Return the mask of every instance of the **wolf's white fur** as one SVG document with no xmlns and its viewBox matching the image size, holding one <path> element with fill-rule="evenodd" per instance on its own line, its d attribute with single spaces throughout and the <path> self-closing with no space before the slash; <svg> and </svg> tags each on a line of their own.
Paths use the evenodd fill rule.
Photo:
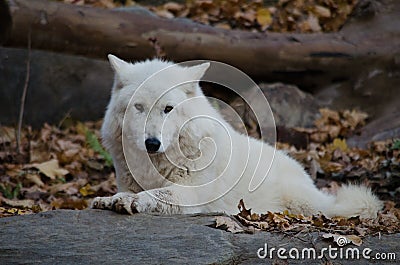
<svg viewBox="0 0 400 265">
<path fill-rule="evenodd" d="M 152 212 L 171 213 L 222 212 L 233 214 L 238 212 L 237 203 L 243 198 L 247 206 L 257 212 L 288 210 L 293 213 L 308 215 L 320 212 L 328 216 L 360 216 L 366 218 L 374 218 L 383 204 L 366 188 L 352 185 L 342 187 L 336 196 L 325 193 L 317 189 L 312 180 L 299 163 L 280 151 L 275 151 L 273 147 L 258 140 L 240 134 L 234 130 L 210 104 L 203 94 L 197 82 L 184 84 L 163 94 L 169 88 L 179 83 L 200 79 L 208 67 L 208 63 L 190 67 L 177 66 L 170 62 L 154 60 L 131 64 L 109 54 L 109 59 L 115 72 L 115 79 L 111 99 L 104 120 L 102 131 L 104 145 L 112 155 L 117 177 L 118 193 L 111 197 L 96 197 L 92 204 L 92 208 L 112 209 L 119 212 Z M 161 140 L 161 147 L 157 154 L 148 154 L 144 143 L 150 136 Z M 254 192 L 249 192 L 249 184 L 253 176 L 260 177 L 267 173 L 269 168 L 269 175 Z M 146 79 L 168 66 L 168 70 L 147 81 L 138 89 Z M 162 110 L 168 105 L 175 107 L 167 116 Z M 211 118 L 194 119 L 185 124 L 192 117 L 203 115 Z M 125 119 L 126 130 L 122 131 L 125 111 L 130 118 Z M 122 134 L 126 137 L 123 151 Z M 182 187 L 181 185 L 193 186 L 193 188 Z M 201 185 L 212 181 L 212 185 Z M 132 94 L 134 97 L 128 107 Z M 265 162 L 273 159 L 272 164 Z M 134 178 L 129 169 L 133 170 Z"/>
</svg>

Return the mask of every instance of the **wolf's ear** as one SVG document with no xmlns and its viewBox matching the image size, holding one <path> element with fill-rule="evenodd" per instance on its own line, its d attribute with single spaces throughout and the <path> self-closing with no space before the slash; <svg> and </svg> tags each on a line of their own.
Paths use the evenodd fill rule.
<svg viewBox="0 0 400 265">
<path fill-rule="evenodd" d="M 111 66 L 115 72 L 116 73 L 117 73 L 125 66 L 129 65 L 130 64 L 121 59 L 111 54 L 108 54 L 108 58 L 111 65 Z"/>
<path fill-rule="evenodd" d="M 123 86 L 122 80 L 121 77 L 121 69 L 129 65 L 130 64 L 126 62 L 111 54 L 108 54 L 108 58 L 112 68 L 113 69 L 115 74 L 115 78 L 113 88 L 113 90 L 117 90 L 122 88 Z"/>
<path fill-rule="evenodd" d="M 203 63 L 199 65 L 197 65 L 187 68 L 187 72 L 188 70 L 192 79 L 193 78 L 195 80 L 200 80 L 204 75 L 208 68 L 209 68 L 210 64 L 208 61 L 207 63 Z"/>
<path fill-rule="evenodd" d="M 187 76 L 191 79 L 187 81 L 198 81 L 202 78 L 209 67 L 211 63 L 203 63 L 203 64 L 192 66 L 185 69 L 187 71 L 188 75 Z M 201 91 L 198 85 L 198 82 L 194 83 L 192 83 L 188 85 L 184 86 L 184 91 L 189 97 L 197 95 L 200 93 L 201 95 Z"/>
</svg>

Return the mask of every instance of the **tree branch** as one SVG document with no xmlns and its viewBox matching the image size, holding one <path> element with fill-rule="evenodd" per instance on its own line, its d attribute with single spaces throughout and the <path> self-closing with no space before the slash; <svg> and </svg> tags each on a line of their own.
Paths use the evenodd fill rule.
<svg viewBox="0 0 400 265">
<path fill-rule="evenodd" d="M 17 139 L 16 138 L 17 146 L 17 153 L 20 154 L 22 153 L 21 142 L 21 134 L 23 119 L 27 90 L 29 85 L 30 73 L 31 52 L 31 31 L 29 31 L 28 34 L 28 53 L 26 65 L 26 75 L 23 89 L 21 97 L 20 109 L 18 122 Z"/>
</svg>

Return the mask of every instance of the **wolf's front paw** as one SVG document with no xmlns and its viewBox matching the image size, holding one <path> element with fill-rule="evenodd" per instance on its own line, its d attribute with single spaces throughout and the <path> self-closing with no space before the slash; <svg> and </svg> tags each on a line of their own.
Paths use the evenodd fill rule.
<svg viewBox="0 0 400 265">
<path fill-rule="evenodd" d="M 93 209 L 97 209 L 110 210 L 112 209 L 112 198 L 114 197 L 98 197 L 94 198 L 91 204 L 91 208 Z"/>
<path fill-rule="evenodd" d="M 123 213 L 125 214 L 127 213 L 132 215 L 133 214 L 138 212 L 136 209 L 136 203 L 138 200 L 138 195 L 130 192 L 121 192 L 112 196 L 112 210 L 119 213 Z"/>
<path fill-rule="evenodd" d="M 129 214 L 133 214 L 137 212 L 135 203 L 138 199 L 138 196 L 136 194 L 129 192 L 121 192 L 109 197 L 97 197 L 92 201 L 91 208 L 95 209 L 112 210 L 119 213 Z"/>
</svg>

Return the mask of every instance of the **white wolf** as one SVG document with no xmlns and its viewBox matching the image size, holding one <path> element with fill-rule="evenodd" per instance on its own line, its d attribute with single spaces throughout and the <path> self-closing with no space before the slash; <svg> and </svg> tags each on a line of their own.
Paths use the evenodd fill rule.
<svg viewBox="0 0 400 265">
<path fill-rule="evenodd" d="M 110 197 L 96 197 L 92 203 L 92 208 L 109 209 L 119 212 L 136 213 L 134 212 L 187 213 L 223 212 L 230 214 L 238 213 L 238 200 L 243 199 L 247 206 L 256 212 L 277 211 L 288 210 L 292 213 L 310 215 L 320 212 L 328 216 L 360 216 L 364 218 L 374 218 L 383 205 L 366 187 L 350 185 L 342 187 L 335 196 L 318 190 L 312 180 L 299 163 L 292 159 L 283 152 L 277 151 L 270 145 L 237 132 L 228 124 L 206 98 L 200 88 L 198 82 L 188 82 L 194 80 L 200 80 L 209 66 L 209 62 L 187 68 L 157 59 L 131 64 L 109 54 L 108 58 L 115 73 L 112 95 L 104 120 L 102 131 L 102 137 L 105 146 L 112 156 L 116 172 L 118 193 Z M 258 177 L 269 173 L 257 189 L 249 192 L 249 184 L 254 176 Z"/>
</svg>

